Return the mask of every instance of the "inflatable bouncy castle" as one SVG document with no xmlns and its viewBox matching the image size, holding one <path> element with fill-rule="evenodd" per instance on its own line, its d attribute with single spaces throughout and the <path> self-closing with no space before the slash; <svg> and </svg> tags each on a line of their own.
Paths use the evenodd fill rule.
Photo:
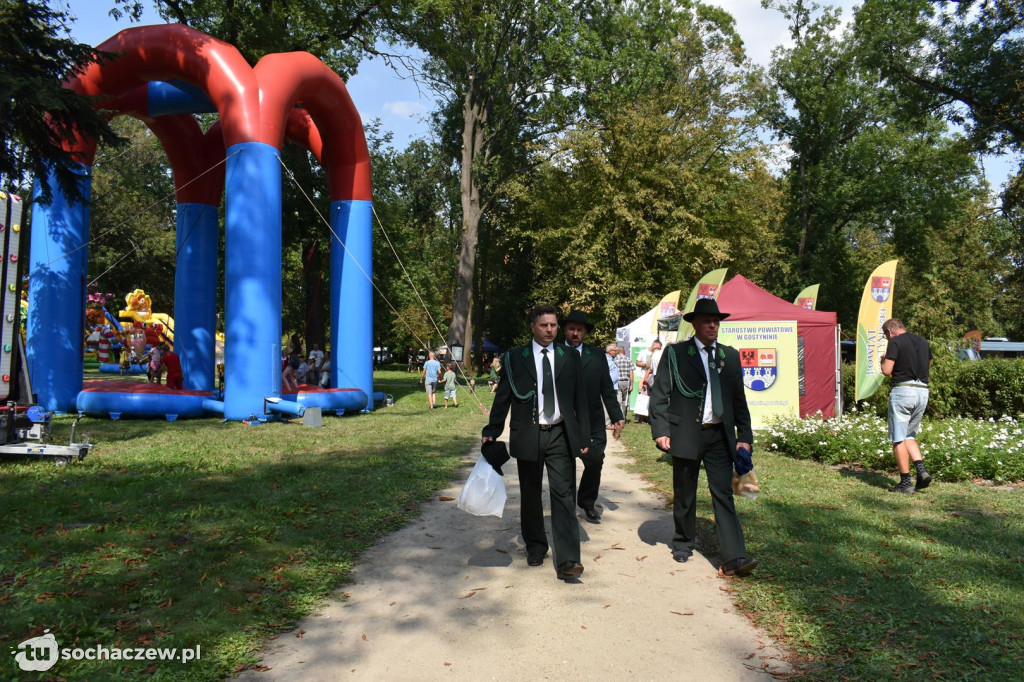
<svg viewBox="0 0 1024 682">
<path fill-rule="evenodd" d="M 305 52 L 267 55 L 251 67 L 235 47 L 185 26 L 172 24 L 125 29 L 96 48 L 116 56 L 91 64 L 67 82 L 66 87 L 97 98 L 97 107 L 143 120 L 163 145 L 173 170 L 177 196 L 177 258 L 174 301 L 175 343 L 189 390 L 201 393 L 213 391 L 215 378 L 215 332 L 220 200 L 225 196 L 224 252 L 225 386 L 222 405 L 207 404 L 234 421 L 267 414 L 268 402 L 281 399 L 282 277 L 281 194 L 282 168 L 278 152 L 287 140 L 307 148 L 325 168 L 330 199 L 331 345 L 336 351 L 329 385 L 349 388 L 346 396 L 325 409 L 369 409 L 372 404 L 372 299 L 371 190 L 369 156 L 360 118 L 341 79 L 318 59 Z M 70 202 L 52 180 L 54 202 L 34 208 L 27 339 L 28 362 L 40 405 L 51 411 L 83 411 L 82 350 L 90 206 Z M 95 141 L 81 137 L 67 148 L 81 164 L 81 191 L 90 197 L 90 168 L 95 152 Z M 198 113 L 219 113 L 219 121 L 204 133 L 194 115 Z M 289 397 L 302 404 L 302 395 Z"/>
</svg>

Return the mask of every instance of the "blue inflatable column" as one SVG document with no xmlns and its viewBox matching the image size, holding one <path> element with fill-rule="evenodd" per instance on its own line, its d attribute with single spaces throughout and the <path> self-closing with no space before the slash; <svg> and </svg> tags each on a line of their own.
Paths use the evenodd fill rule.
<svg viewBox="0 0 1024 682">
<path fill-rule="evenodd" d="M 225 418 L 229 420 L 245 420 L 251 415 L 262 416 L 264 396 L 280 396 L 281 376 L 282 296 L 281 171 L 277 148 L 260 142 L 246 142 L 230 146 L 227 150 L 226 174 L 225 275 Z"/>
<path fill-rule="evenodd" d="M 215 386 L 215 353 L 218 235 L 218 206 L 198 203 L 179 203 L 177 209 L 177 222 L 174 323 L 174 345 L 181 362 L 185 389 L 213 390 Z"/>
<path fill-rule="evenodd" d="M 331 208 L 331 226 L 333 230 L 330 249 L 331 263 L 330 281 L 331 285 L 331 387 L 359 388 L 369 397 L 373 395 L 373 298 L 372 275 L 372 202 L 359 200 L 332 201 Z M 372 410 L 374 402 L 370 398 L 366 411 Z"/>
<path fill-rule="evenodd" d="M 48 183 L 53 191 L 53 202 L 48 205 L 36 204 L 32 214 L 29 300 L 27 327 L 27 361 L 34 392 L 38 395 L 39 404 L 46 410 L 65 412 L 75 410 L 77 396 L 83 385 L 84 314 L 86 297 L 87 251 L 90 213 L 88 204 L 71 204 L 60 190 L 55 176 L 51 172 Z M 90 169 L 82 164 L 79 187 L 86 200 L 91 198 Z M 38 187 L 34 198 L 40 197 Z"/>
</svg>

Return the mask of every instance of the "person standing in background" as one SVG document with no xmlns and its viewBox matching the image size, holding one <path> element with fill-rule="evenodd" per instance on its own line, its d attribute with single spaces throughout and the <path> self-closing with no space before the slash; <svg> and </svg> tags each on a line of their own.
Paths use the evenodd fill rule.
<svg viewBox="0 0 1024 682">
<path fill-rule="evenodd" d="M 887 350 L 880 364 L 881 372 L 892 380 L 888 412 L 888 432 L 901 480 L 889 490 L 898 493 L 912 494 L 929 486 L 933 478 L 926 469 L 916 438 L 929 398 L 929 373 L 932 354 L 928 341 L 922 337 L 907 332 L 904 325 L 900 320 L 893 318 L 882 324 L 883 334 L 888 340 Z M 916 482 L 912 483 L 909 469 L 910 461 L 914 462 L 916 470 Z"/>
</svg>

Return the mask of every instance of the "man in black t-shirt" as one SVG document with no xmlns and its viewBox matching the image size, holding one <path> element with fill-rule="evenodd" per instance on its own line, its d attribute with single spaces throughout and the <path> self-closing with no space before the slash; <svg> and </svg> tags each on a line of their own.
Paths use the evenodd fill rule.
<svg viewBox="0 0 1024 682">
<path fill-rule="evenodd" d="M 900 475 L 900 482 L 889 490 L 893 492 L 911 494 L 928 486 L 932 478 L 925 468 L 921 452 L 916 440 L 916 435 L 928 402 L 929 393 L 928 382 L 932 355 L 927 339 L 907 332 L 901 320 L 893 318 L 886 321 L 882 327 L 883 333 L 888 340 L 887 350 L 881 362 L 881 372 L 893 380 L 888 412 L 888 431 Z M 910 460 L 914 462 L 917 471 L 916 484 L 911 482 L 909 467 Z"/>
</svg>

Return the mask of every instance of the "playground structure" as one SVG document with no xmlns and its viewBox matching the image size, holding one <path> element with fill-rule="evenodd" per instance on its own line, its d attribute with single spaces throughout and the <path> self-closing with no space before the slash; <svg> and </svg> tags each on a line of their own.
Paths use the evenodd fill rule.
<svg viewBox="0 0 1024 682">
<path fill-rule="evenodd" d="M 103 109 L 140 118 L 163 144 L 172 168 L 177 196 L 177 258 L 175 280 L 175 348 L 181 359 L 186 390 L 202 395 L 201 412 L 222 412 L 227 420 L 260 419 L 309 406 L 340 412 L 372 409 L 372 302 L 371 191 L 369 157 L 360 118 L 340 78 L 314 56 L 300 52 L 267 55 L 251 68 L 235 47 L 180 24 L 125 29 L 96 48 L 118 56 L 88 66 L 65 86 L 98 99 Z M 89 205 L 73 203 L 56 188 L 52 203 L 34 208 L 27 341 L 28 364 L 41 405 L 48 410 L 148 415 L 183 415 L 186 395 L 133 395 L 124 391 L 83 390 L 81 341 L 89 234 Z M 350 387 L 281 396 L 281 166 L 279 151 L 286 139 L 307 148 L 325 168 L 330 194 L 331 347 L 337 349 L 331 369 L 331 386 Z M 223 402 L 214 400 L 218 226 L 218 210 L 222 193 L 225 197 L 225 382 Z M 95 152 L 95 141 L 80 136 L 66 147 L 81 164 L 80 190 L 90 198 L 90 168 Z M 195 113 L 218 113 L 221 119 L 204 133 L 200 128 Z"/>
</svg>

